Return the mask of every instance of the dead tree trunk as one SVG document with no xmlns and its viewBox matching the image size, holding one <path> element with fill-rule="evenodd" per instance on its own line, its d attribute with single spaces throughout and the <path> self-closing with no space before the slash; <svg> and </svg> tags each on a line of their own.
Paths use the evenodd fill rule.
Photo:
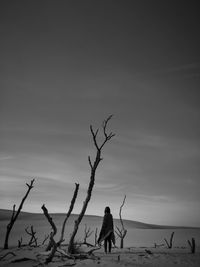
<svg viewBox="0 0 200 267">
<path fill-rule="evenodd" d="M 121 224 L 121 230 L 119 227 L 115 227 L 117 228 L 117 231 L 115 231 L 118 236 L 120 239 L 120 248 L 123 248 L 124 246 L 124 239 L 127 233 L 127 231 L 124 227 L 123 221 L 121 215 L 122 209 L 125 203 L 126 198 L 126 194 L 125 196 L 121 206 L 120 207 L 119 215 Z"/>
<path fill-rule="evenodd" d="M 79 184 L 76 184 L 75 182 L 75 188 L 74 192 L 69 209 L 67 213 L 64 221 L 62 227 L 61 234 L 60 238 L 58 242 L 55 242 L 54 237 L 56 235 L 57 231 L 56 225 L 54 223 L 48 212 L 48 211 L 44 205 L 42 207 L 44 214 L 46 217 L 51 226 L 52 226 L 53 232 L 50 233 L 50 240 L 46 250 L 47 251 L 51 250 L 48 257 L 47 256 L 46 263 L 47 263 L 51 262 L 54 256 L 56 251 L 57 251 L 61 244 L 64 240 L 64 232 L 66 223 L 73 209 L 77 196 L 79 188 Z M 67 253 L 64 255 L 67 256 Z"/>
<path fill-rule="evenodd" d="M 73 197 L 71 201 L 71 203 L 67 214 L 63 223 L 61 232 L 60 243 L 63 242 L 64 238 L 64 234 L 66 223 L 71 214 L 72 210 L 73 210 L 74 206 L 78 193 L 79 188 L 79 184 L 75 183 L 75 189 Z"/>
<path fill-rule="evenodd" d="M 170 238 L 170 242 L 168 242 L 166 238 L 164 239 L 166 243 L 168 248 L 171 249 L 173 245 L 173 240 L 174 232 L 172 232 Z"/>
<path fill-rule="evenodd" d="M 56 226 L 53 221 L 48 212 L 48 211 L 44 205 L 42 207 L 44 214 L 45 215 L 53 230 L 50 234 L 50 241 L 48 246 L 49 246 L 51 250 L 49 251 L 48 256 L 45 261 L 45 263 L 47 263 L 51 262 L 57 250 L 62 254 L 63 254 L 69 258 L 71 258 L 66 252 L 59 250 L 59 247 L 61 243 L 62 242 L 65 240 L 60 240 L 57 242 L 55 242 L 54 237 L 57 232 L 57 230 Z"/>
<path fill-rule="evenodd" d="M 16 205 L 13 205 L 13 209 L 12 214 L 10 221 L 7 226 L 7 228 L 4 244 L 4 249 L 8 249 L 8 246 L 9 236 L 13 226 L 19 215 L 25 201 L 30 191 L 33 187 L 34 180 L 35 179 L 31 180 L 30 186 L 27 182 L 26 184 L 28 187 L 28 189 L 26 193 L 21 202 L 17 211 L 15 209 Z"/>
<path fill-rule="evenodd" d="M 195 252 L 195 248 L 196 248 L 195 244 L 195 240 L 193 237 L 190 242 L 190 240 L 188 240 L 189 247 L 190 245 L 191 253 L 194 254 Z"/>
<path fill-rule="evenodd" d="M 43 203 L 42 209 L 44 213 L 45 216 L 50 224 L 52 228 L 52 232 L 50 234 L 50 240 L 46 250 L 48 251 L 48 250 L 52 249 L 50 253 L 48 254 L 50 254 L 46 260 L 45 262 L 47 263 L 51 262 L 54 255 L 58 246 L 59 245 L 55 242 L 54 237 L 56 235 L 57 231 L 56 225 L 54 223 L 48 212 L 48 211 Z"/>
<path fill-rule="evenodd" d="M 77 233 L 80 222 L 81 222 L 87 208 L 89 201 L 90 201 L 95 179 L 96 170 L 101 160 L 102 160 L 101 155 L 102 148 L 103 148 L 107 141 L 108 141 L 116 134 L 111 133 L 107 134 L 106 130 L 108 122 L 112 117 L 112 115 L 111 115 L 104 121 L 102 126 L 104 135 L 104 139 L 101 145 L 98 144 L 97 139 L 98 132 L 99 130 L 94 131 L 92 126 L 90 126 L 90 130 L 92 135 L 94 144 L 96 149 L 96 157 L 93 164 L 89 155 L 88 159 L 91 170 L 90 180 L 85 201 L 83 203 L 82 209 L 77 219 L 74 223 L 74 229 L 70 238 L 68 250 L 69 253 L 73 253 L 74 241 L 74 239 Z"/>
<path fill-rule="evenodd" d="M 52 232 L 50 234 L 50 240 L 48 245 L 47 246 L 46 251 L 50 250 L 51 249 L 53 245 L 52 242 L 53 244 L 52 240 L 54 236 L 55 236 L 57 232 L 57 228 L 49 214 L 47 209 L 44 204 L 43 204 L 41 208 L 42 208 L 43 211 L 45 216 L 50 224 L 52 228 Z"/>
</svg>

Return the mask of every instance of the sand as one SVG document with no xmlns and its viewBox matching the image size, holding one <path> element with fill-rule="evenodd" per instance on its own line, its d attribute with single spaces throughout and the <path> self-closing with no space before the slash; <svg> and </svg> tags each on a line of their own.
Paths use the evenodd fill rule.
<svg viewBox="0 0 200 267">
<path fill-rule="evenodd" d="M 6 227 L 10 217 L 10 213 L 0 210 L 0 261 L 0 266 L 15 267 L 32 267 L 47 266 L 52 267 L 77 266 L 93 267 L 97 266 L 102 267 L 111 267 L 118 266 L 123 267 L 128 266 L 165 267 L 200 267 L 200 229 L 159 229 L 155 229 L 155 225 L 148 225 L 143 223 L 128 221 L 124 221 L 128 233 L 125 239 L 125 249 L 113 248 L 111 254 L 105 254 L 102 248 L 96 250 L 90 258 L 82 260 L 78 259 L 69 259 L 58 254 L 54 257 L 52 262 L 47 265 L 44 264 L 46 258 L 45 251 L 46 245 L 41 245 L 45 235 L 49 233 L 51 228 L 42 214 L 32 214 L 22 213 L 14 226 L 10 237 L 8 250 L 3 249 Z M 94 229 L 101 226 L 102 218 L 95 216 L 85 216 L 78 236 L 77 241 L 83 240 L 82 234 L 84 233 L 84 228 L 85 224 L 93 230 L 93 234 L 89 242 L 94 244 Z M 36 228 L 39 247 L 31 247 L 27 245 L 30 238 L 24 231 L 25 227 L 32 225 Z M 168 249 L 165 244 L 155 248 L 154 244 L 160 244 L 164 243 L 164 237 L 169 238 L 172 231 L 175 231 L 175 235 L 172 249 Z M 196 253 L 192 254 L 187 242 L 192 236 L 195 237 L 196 245 Z M 63 221 L 64 215 L 53 215 L 53 218 L 58 228 L 58 234 Z M 75 217 L 71 217 L 66 228 L 66 234 L 72 232 L 73 224 Z M 17 249 L 18 240 L 23 237 L 22 247 Z M 1 259 L 7 252 L 8 254 L 5 258 Z M 85 246 L 83 251 L 88 250 Z M 62 248 L 66 250 L 66 245 Z M 116 244 L 119 245 L 119 239 Z M 66 243 L 68 239 L 66 235 Z M 115 225 L 118 223 L 115 220 Z"/>
<path fill-rule="evenodd" d="M 190 253 L 187 248 L 174 248 L 170 249 L 164 248 L 123 248 L 125 249 L 114 248 L 111 253 L 105 254 L 102 249 L 95 251 L 90 259 L 86 259 L 82 260 L 78 259 L 74 260 L 65 258 L 59 254 L 55 256 L 52 262 L 48 264 L 49 267 L 66 266 L 80 266 L 91 267 L 96 266 L 103 267 L 110 267 L 119 266 L 123 267 L 128 266 L 135 266 L 158 267 L 184 267 L 182 266 L 195 267 L 200 266 L 200 252 L 193 254 Z M 14 253 L 14 255 L 10 254 L 0 261 L 0 266 L 15 267 L 21 267 L 25 266 L 29 267 L 33 266 L 46 266 L 44 262 L 47 256 L 42 254 L 45 250 L 45 246 L 35 248 L 27 246 L 20 248 L 13 248 L 6 250 L 0 250 L 0 257 L 8 253 Z M 150 251 L 152 254 L 147 253 Z"/>
</svg>

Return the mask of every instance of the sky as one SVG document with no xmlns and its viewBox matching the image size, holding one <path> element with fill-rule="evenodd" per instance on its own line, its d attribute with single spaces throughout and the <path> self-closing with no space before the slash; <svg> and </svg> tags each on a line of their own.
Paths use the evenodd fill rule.
<svg viewBox="0 0 200 267">
<path fill-rule="evenodd" d="M 198 1 L 110 1 L 75 0 L 71 1 L 41 1 L 2 0 L 0 4 L 0 142 L 0 208 L 12 209 L 13 204 L 19 204 L 27 189 L 26 184 L 35 178 L 34 187 L 24 205 L 23 211 L 42 212 L 41 207 L 44 203 L 50 212 L 67 212 L 76 182 L 81 185 L 73 213 L 79 213 L 85 198 L 90 177 L 89 154 L 94 160 L 96 152 L 90 131 L 90 124 L 95 129 L 99 128 L 98 142 L 102 142 L 101 122 L 113 113 L 107 129 L 116 134 L 104 147 L 102 153 L 103 160 L 99 165 L 96 173 L 95 184 L 86 214 L 103 215 L 105 206 L 109 206 L 114 217 L 119 218 L 119 208 L 126 194 L 126 201 L 122 211 L 122 218 L 151 223 L 169 225 L 200 226 L 200 94 L 199 90 L 200 78 L 200 46 Z"/>
</svg>

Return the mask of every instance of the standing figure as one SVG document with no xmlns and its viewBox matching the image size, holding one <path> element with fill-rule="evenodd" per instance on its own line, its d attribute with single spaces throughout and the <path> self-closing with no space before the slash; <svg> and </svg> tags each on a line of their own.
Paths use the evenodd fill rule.
<svg viewBox="0 0 200 267">
<path fill-rule="evenodd" d="M 114 226 L 113 225 L 113 218 L 109 207 L 106 207 L 104 216 L 102 226 L 98 240 L 98 244 L 100 244 L 104 239 L 104 249 L 106 254 L 107 252 L 107 246 L 108 244 L 108 249 L 109 253 L 111 252 L 112 242 L 111 244 L 111 240 L 115 246 Z"/>
</svg>

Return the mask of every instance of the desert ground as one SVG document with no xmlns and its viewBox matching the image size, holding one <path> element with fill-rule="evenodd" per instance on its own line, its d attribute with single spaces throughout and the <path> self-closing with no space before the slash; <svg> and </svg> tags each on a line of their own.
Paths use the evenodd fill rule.
<svg viewBox="0 0 200 267">
<path fill-rule="evenodd" d="M 132 221 L 123 220 L 127 231 L 127 235 L 124 240 L 124 249 L 119 249 L 119 239 L 116 240 L 116 247 L 112 249 L 111 253 L 105 254 L 102 246 L 89 255 L 85 252 L 92 249 L 83 244 L 79 250 L 80 255 L 87 255 L 87 258 L 70 259 L 57 252 L 52 262 L 48 263 L 48 266 L 82 266 L 91 267 L 95 266 L 106 267 L 122 266 L 120 267 L 131 266 L 164 267 L 180 267 L 185 266 L 192 267 L 196 267 L 200 265 L 200 229 L 181 228 L 179 227 L 175 228 L 153 225 Z M 42 214 L 22 213 L 13 228 L 9 241 L 9 249 L 5 250 L 3 248 L 4 239 L 6 230 L 6 226 L 9 221 L 10 212 L 2 210 L 0 212 L 0 266 L 14 267 L 33 266 L 46 266 L 45 261 L 47 257 L 45 249 L 48 240 L 43 244 L 44 239 L 51 230 L 51 228 Z M 83 222 L 77 235 L 77 242 L 82 242 L 84 235 L 84 229 L 86 225 L 90 228 L 93 233 L 87 241 L 92 244 L 94 244 L 94 230 L 101 227 L 102 218 L 98 216 L 84 216 Z M 29 237 L 24 230 L 27 226 L 30 230 L 31 224 L 35 228 L 38 243 L 36 247 L 28 245 Z M 63 243 L 62 249 L 67 252 L 67 241 L 73 226 L 76 216 L 72 215 L 66 226 L 66 242 Z M 63 214 L 53 214 L 52 217 L 58 228 L 58 237 L 64 216 Z M 171 231 L 174 231 L 173 247 L 169 249 L 164 242 L 164 238 L 169 240 Z M 196 242 L 196 250 L 193 255 L 187 242 L 193 236 Z M 18 247 L 18 241 L 22 238 L 21 248 Z M 115 225 L 119 225 L 119 220 L 114 220 Z"/>
<path fill-rule="evenodd" d="M 195 267 L 199 266 L 200 260 L 200 253 L 190 254 L 186 249 L 180 248 L 169 250 L 165 248 L 164 249 L 144 248 L 127 248 L 121 249 L 117 248 L 113 249 L 110 254 L 104 254 L 102 247 L 100 250 L 95 252 L 91 258 L 85 259 L 78 259 L 74 260 L 65 258 L 60 255 L 55 256 L 52 262 L 47 265 L 50 267 L 63 266 L 80 266 L 93 267 L 91 266 L 107 267 L 122 266 L 120 267 L 129 266 L 137 266 L 160 267 L 183 267 L 181 266 Z M 43 253 L 45 249 L 45 247 L 32 248 L 27 246 L 22 248 L 13 248 L 6 251 L 5 250 L 0 252 L 0 255 L 4 255 L 9 252 L 11 252 L 0 262 L 0 266 L 14 267 L 33 266 L 45 266 L 44 262 L 46 257 Z M 146 251 L 151 251 L 152 254 L 147 253 Z"/>
</svg>

